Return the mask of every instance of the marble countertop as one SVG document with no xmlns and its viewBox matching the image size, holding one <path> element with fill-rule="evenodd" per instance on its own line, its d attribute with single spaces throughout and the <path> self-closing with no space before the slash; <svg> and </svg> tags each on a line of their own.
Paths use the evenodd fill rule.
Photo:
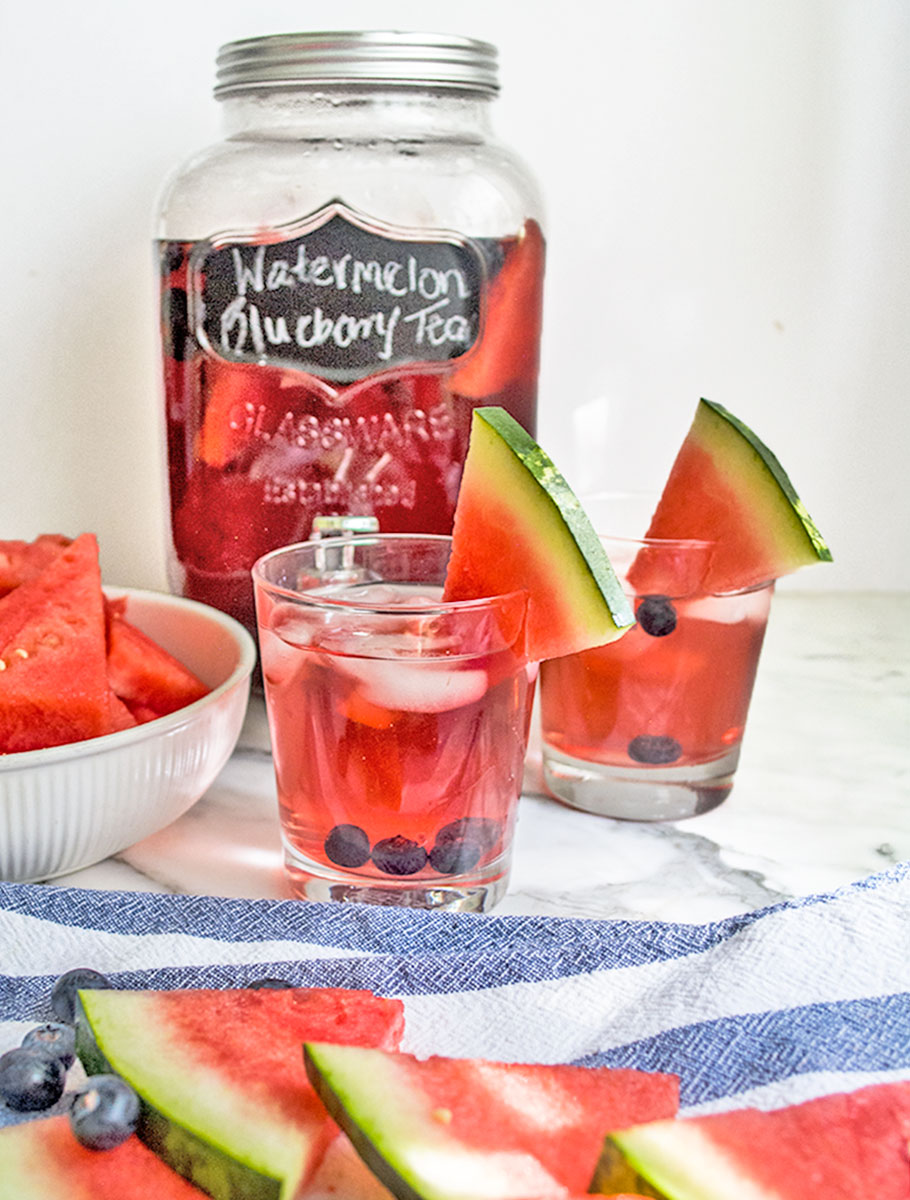
<svg viewBox="0 0 910 1200">
<path fill-rule="evenodd" d="M 833 889 L 910 858 L 910 595 L 903 593 L 804 593 L 781 590 L 774 601 L 734 789 L 726 803 L 711 813 L 680 822 L 657 825 L 622 822 L 578 812 L 545 797 L 540 783 L 539 750 L 532 738 L 517 828 L 510 890 L 494 912 L 704 922 L 765 906 L 784 898 Z M 111 859 L 52 881 L 57 885 L 250 897 L 285 897 L 273 774 L 263 702 L 254 696 L 237 750 L 204 798 L 173 825 Z"/>
</svg>

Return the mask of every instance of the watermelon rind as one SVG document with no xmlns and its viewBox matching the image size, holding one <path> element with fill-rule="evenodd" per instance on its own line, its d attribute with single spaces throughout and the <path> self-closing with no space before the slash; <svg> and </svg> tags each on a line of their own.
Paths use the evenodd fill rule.
<svg viewBox="0 0 910 1200">
<path fill-rule="evenodd" d="M 175 1171 L 217 1200 L 279 1200 L 293 1192 L 283 1192 L 284 1180 L 252 1155 L 245 1161 L 243 1127 L 238 1128 L 238 1143 L 228 1148 L 192 1129 L 192 1095 L 198 1095 L 206 1085 L 195 1079 L 187 1089 L 187 1081 L 167 1080 L 167 1057 L 150 1057 L 147 1036 L 154 1033 L 154 1022 L 145 1023 L 141 1036 L 136 1036 L 137 1056 L 141 1055 L 152 1067 L 151 1074 L 111 1051 L 109 1057 L 100 1049 L 107 1033 L 103 999 L 100 1005 L 87 993 L 79 993 L 76 1009 L 76 1044 L 77 1054 L 87 1074 L 116 1073 L 126 1078 L 137 1092 L 141 1109 L 137 1132 L 140 1139 Z M 178 1093 L 173 1109 L 158 1097 L 161 1089 L 179 1091 L 182 1085 L 188 1098 L 187 1113 L 181 1113 L 181 1099 Z M 156 1101 L 152 1100 L 143 1085 L 144 1076 L 156 1093 Z"/>
<path fill-rule="evenodd" d="M 699 401 L 694 420 L 674 462 L 645 536 L 652 540 L 701 539 L 715 542 L 712 556 L 702 586 L 707 593 L 727 593 L 767 584 L 804 566 L 832 561 L 832 553 L 777 457 L 749 426 L 720 404 L 703 398 Z M 645 568 L 637 560 L 628 574 L 631 584 L 639 588 L 636 572 Z"/>
<path fill-rule="evenodd" d="M 620 1187 L 663 1200 L 757 1200 L 781 1200 L 780 1192 L 769 1190 L 749 1179 L 740 1167 L 705 1136 L 695 1122 L 672 1120 L 652 1123 L 613 1133 L 607 1140 L 604 1153 L 595 1176 L 596 1188 L 602 1192 L 618 1191 Z"/>
<path fill-rule="evenodd" d="M 161 1161 L 134 1136 L 115 1147 L 99 1152 L 85 1148 L 76 1139 L 67 1116 L 57 1115 L 0 1129 L 0 1200 L 150 1200 L 202 1200 L 202 1193 Z"/>
<path fill-rule="evenodd" d="M 427 1110 L 420 1097 L 410 1088 L 408 1078 L 397 1069 L 394 1056 L 372 1051 L 329 1044 L 306 1043 L 304 1052 L 307 1074 L 324 1105 L 376 1177 L 399 1200 L 461 1200 L 465 1197 L 515 1198 L 561 1194 L 565 1190 L 534 1158 L 517 1150 L 497 1155 L 471 1148 L 448 1135 L 446 1122 Z"/>
<path fill-rule="evenodd" d="M 614 1127 L 606 1139 L 590 1190 L 607 1192 L 643 1177 L 654 1190 L 640 1193 L 672 1200 L 870 1200 L 904 1200 L 910 1193 L 910 1080 L 895 1080 L 822 1096 L 778 1109 L 742 1108 L 716 1113 Z"/>
<path fill-rule="evenodd" d="M 463 600 L 523 590 L 528 592 L 527 637 L 529 659 L 541 661 L 612 641 L 634 624 L 634 615 L 602 543 L 575 493 L 545 451 L 507 411 L 493 405 L 474 409 L 469 447 L 454 521 L 452 554 L 443 597 L 447 600 Z"/>
<path fill-rule="evenodd" d="M 141 1102 L 138 1136 L 172 1167 L 216 1200 L 288 1200 L 318 1163 L 335 1131 L 304 1072 L 301 1046 L 310 1037 L 325 1037 L 367 1045 L 398 1046 L 403 1025 L 402 1003 L 352 989 L 241 989 L 183 990 L 164 992 L 109 989 L 79 992 L 76 1013 L 76 1048 L 87 1072 L 114 1072 L 130 1082 Z"/>
<path fill-rule="evenodd" d="M 796 491 L 788 475 L 776 456 L 764 442 L 740 419 L 719 403 L 702 398 L 700 403 L 730 425 L 752 447 L 790 505 L 801 527 L 801 531 L 809 543 L 816 559 L 820 561 L 833 561 L 831 551 L 817 526 Z M 814 555 L 810 552 L 807 557 L 810 562 Z"/>
</svg>

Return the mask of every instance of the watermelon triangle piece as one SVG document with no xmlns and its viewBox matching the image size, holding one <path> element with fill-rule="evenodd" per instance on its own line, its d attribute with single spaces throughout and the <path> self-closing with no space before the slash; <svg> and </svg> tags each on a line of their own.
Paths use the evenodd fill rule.
<svg viewBox="0 0 910 1200">
<path fill-rule="evenodd" d="M 77 1053 L 88 1073 L 113 1071 L 129 1081 L 141 1099 L 138 1136 L 171 1166 L 218 1200 L 250 1195 L 260 1200 L 291 1200 L 298 1186 L 312 1174 L 337 1131 L 307 1080 L 302 1057 L 302 1043 L 313 1037 L 369 1046 L 397 1047 L 405 1025 L 402 1004 L 364 991 L 343 989 L 187 989 L 169 992 L 102 990 L 80 992 L 76 1015 Z"/>
<path fill-rule="evenodd" d="M 134 1136 L 112 1150 L 100 1151 L 87 1150 L 77 1142 L 65 1115 L 27 1122 L 0 1130 L 0 1196 L 22 1200 L 51 1200 L 54 1196 L 71 1200 L 190 1200 L 203 1200 L 203 1193 L 165 1165 Z"/>
<path fill-rule="evenodd" d="M 449 385 L 452 393 L 480 400 L 502 393 L 510 383 L 536 377 L 543 296 L 545 245 L 542 230 L 537 222 L 529 220 L 514 243 L 507 250 L 503 266 L 492 282 L 488 294 L 481 338 L 451 377 Z"/>
<path fill-rule="evenodd" d="M 716 543 L 702 587 L 707 593 L 723 593 L 764 584 L 807 565 L 832 559 L 831 552 L 777 458 L 749 427 L 722 406 L 702 398 L 691 427 L 677 455 L 646 534 L 649 539 L 703 539 Z M 641 590 L 634 563 L 629 580 Z"/>
<path fill-rule="evenodd" d="M 31 542 L 19 540 L 0 540 L 0 597 L 6 594 L 22 583 L 40 573 L 71 540 L 63 535 L 53 534 L 42 534 Z"/>
<path fill-rule="evenodd" d="M 107 668 L 109 682 L 116 696 L 140 723 L 171 713 L 205 696 L 209 690 L 198 677 L 161 646 L 128 621 L 125 615 L 126 604 L 119 601 L 105 603 L 107 623 Z"/>
<path fill-rule="evenodd" d="M 371 1170 L 395 1195 L 440 1200 L 456 1200 L 469 1195 L 508 1200 L 583 1192 L 591 1179 L 606 1129 L 637 1123 L 642 1112 L 672 1116 L 678 1106 L 678 1080 L 673 1076 L 637 1071 L 555 1065 L 505 1064 L 476 1059 L 420 1058 L 407 1054 L 310 1042 L 305 1048 L 306 1070 L 321 1099 Z"/>
<path fill-rule="evenodd" d="M 910 1081 L 874 1085 L 849 1093 L 839 1093 L 773 1111 L 751 1109 L 652 1123 L 613 1132 L 607 1141 L 590 1189 L 601 1192 L 626 1187 L 668 1200 L 727 1200 L 742 1196 L 773 1200 L 907 1200 L 910 1195 Z"/>
<path fill-rule="evenodd" d="M 535 440 L 501 407 L 480 407 L 473 411 L 470 439 L 455 512 L 452 549 L 444 590 L 444 601 L 458 601 L 524 591 L 528 597 L 526 628 L 527 655 L 535 663 L 613 641 L 634 623 L 634 617 L 603 546 L 570 486 Z"/>
<path fill-rule="evenodd" d="M 107 734 L 118 727 L 107 674 L 104 614 L 96 538 L 87 532 L 59 551 L 42 571 L 0 599 L 0 751 L 7 753 L 25 751 L 78 741 Z"/>
</svg>

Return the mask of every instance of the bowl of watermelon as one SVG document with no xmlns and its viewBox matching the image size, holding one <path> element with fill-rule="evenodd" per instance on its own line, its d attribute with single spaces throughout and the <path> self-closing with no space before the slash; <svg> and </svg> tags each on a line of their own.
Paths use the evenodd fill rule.
<svg viewBox="0 0 910 1200">
<path fill-rule="evenodd" d="M 161 593 L 101 585 L 95 536 L 85 533 L 74 539 L 47 535 L 32 542 L 0 542 L 0 880 L 39 881 L 79 869 L 121 851 L 172 823 L 203 795 L 234 750 L 244 720 L 256 650 L 248 631 L 230 617 L 203 604 Z"/>
</svg>

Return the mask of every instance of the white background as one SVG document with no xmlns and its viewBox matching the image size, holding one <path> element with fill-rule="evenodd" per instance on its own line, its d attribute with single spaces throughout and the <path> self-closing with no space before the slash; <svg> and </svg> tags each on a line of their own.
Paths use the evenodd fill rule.
<svg viewBox="0 0 910 1200">
<path fill-rule="evenodd" d="M 546 197 L 549 252 L 539 439 L 576 486 L 660 486 L 701 394 L 722 403 L 747 421 L 777 453 L 834 551 L 835 564 L 804 570 L 787 583 L 801 588 L 910 589 L 910 507 L 907 466 L 910 432 L 910 5 L 904 0 L 468 0 L 445 6 L 407 0 L 314 3 L 166 0 L 141 5 L 115 0 L 7 4 L 0 39 L 3 115 L 0 274 L 0 537 L 30 537 L 47 530 L 98 532 L 107 582 L 164 587 L 164 492 L 159 450 L 156 299 L 150 243 L 157 197 L 164 179 L 186 156 L 220 137 L 219 110 L 211 95 L 216 48 L 232 38 L 303 29 L 397 28 L 436 29 L 487 38 L 501 48 L 503 92 L 496 104 L 496 130 L 532 165 Z"/>
</svg>

